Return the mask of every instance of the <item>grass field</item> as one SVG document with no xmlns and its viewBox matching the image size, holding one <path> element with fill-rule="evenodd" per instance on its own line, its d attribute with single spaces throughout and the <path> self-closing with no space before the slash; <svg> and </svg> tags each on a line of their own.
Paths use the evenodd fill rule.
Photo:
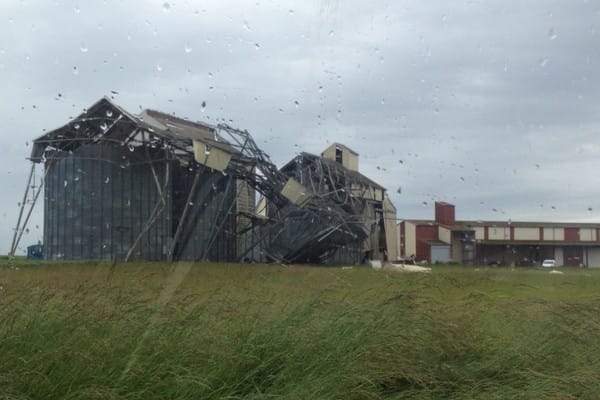
<svg viewBox="0 0 600 400">
<path fill-rule="evenodd" d="M 598 399 L 600 389 L 600 271 L 565 269 L 563 276 L 533 269 L 434 267 L 432 274 L 408 274 L 357 267 L 351 269 L 289 266 L 190 264 L 142 264 L 112 265 L 99 263 L 28 264 L 20 261 L 17 268 L 0 265 L 0 399 L 56 398 L 75 399 L 144 399 L 153 398 L 218 399 Z"/>
</svg>

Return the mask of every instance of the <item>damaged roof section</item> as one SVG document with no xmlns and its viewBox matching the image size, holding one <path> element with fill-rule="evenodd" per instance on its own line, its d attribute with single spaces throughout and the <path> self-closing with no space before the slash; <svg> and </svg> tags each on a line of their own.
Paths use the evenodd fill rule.
<svg viewBox="0 0 600 400">
<path fill-rule="evenodd" d="M 234 213 L 238 228 L 215 220 L 208 225 L 211 247 L 218 237 L 229 237 L 237 250 L 226 253 L 231 260 L 252 259 L 286 262 L 330 262 L 362 259 L 364 254 L 381 255 L 385 253 L 385 245 L 379 237 L 386 234 L 382 207 L 385 197 L 385 189 L 358 172 L 358 154 L 338 143 L 326 149 L 321 156 L 304 153 L 293 159 L 280 170 L 272 163 L 268 155 L 258 147 L 249 132 L 223 124 L 213 125 L 192 121 L 153 110 L 146 110 L 137 115 L 131 114 L 105 97 L 68 123 L 36 139 L 31 154 L 31 161 L 51 165 L 48 155 L 56 159 L 76 158 L 84 146 L 86 157 L 103 146 L 128 149 L 132 154 L 141 151 L 147 155 L 146 166 L 152 170 L 158 195 L 164 205 L 178 209 L 168 220 L 174 220 L 173 227 L 163 232 L 167 258 L 177 259 L 181 231 L 194 229 L 181 226 L 191 214 L 192 205 L 197 192 L 206 194 L 220 190 L 226 191 L 213 206 L 227 219 Z M 146 223 L 126 228 L 134 230 L 136 241 L 143 241 L 144 230 L 154 223 L 150 215 Z M 171 161 L 187 169 L 177 173 L 190 177 L 175 176 Z M 160 186 L 156 169 L 166 175 Z M 97 151 L 95 161 L 102 162 L 102 151 Z M 128 152 L 121 152 L 124 163 L 128 163 Z M 223 178 L 234 183 L 218 184 Z M 51 204 L 46 207 L 46 213 L 53 211 Z M 119 226 L 127 225 L 127 221 L 117 221 Z M 211 254 L 208 248 L 201 259 Z M 172 193 L 180 198 L 166 198 Z M 198 178 L 215 174 L 215 178 Z"/>
</svg>

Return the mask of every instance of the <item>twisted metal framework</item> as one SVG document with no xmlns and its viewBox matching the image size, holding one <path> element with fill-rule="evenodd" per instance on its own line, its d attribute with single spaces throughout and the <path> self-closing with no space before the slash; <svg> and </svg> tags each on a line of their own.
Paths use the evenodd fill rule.
<svg viewBox="0 0 600 400">
<path fill-rule="evenodd" d="M 249 133 L 223 124 L 214 126 L 196 123 L 154 111 L 147 111 L 138 116 L 132 115 L 105 98 L 66 125 L 35 140 L 31 158 L 33 163 L 44 162 L 47 171 L 57 153 L 62 157 L 85 145 L 108 144 L 128 149 L 132 152 L 142 153 L 145 157 L 134 159 L 124 156 L 121 160 L 103 159 L 100 153 L 94 159 L 116 163 L 122 168 L 145 164 L 151 169 L 158 198 L 144 225 L 135 233 L 135 239 L 126 254 L 125 261 L 133 256 L 140 241 L 164 211 L 169 200 L 166 193 L 169 182 L 168 162 L 162 180 L 154 166 L 163 161 L 176 161 L 196 172 L 189 187 L 183 188 L 188 197 L 179 219 L 166 255 L 167 260 L 178 259 L 176 250 L 181 240 L 193 198 L 200 185 L 214 185 L 211 180 L 201 181 L 202 173 L 211 171 L 206 162 L 212 155 L 209 148 L 218 148 L 232 157 L 221 172 L 243 182 L 266 199 L 267 211 L 262 216 L 257 213 L 255 207 L 251 210 L 236 210 L 237 196 L 233 202 L 227 202 L 228 197 L 223 195 L 219 209 L 223 217 L 235 211 L 248 223 L 237 228 L 236 236 L 247 238 L 234 255 L 239 260 L 253 258 L 257 251 L 265 258 L 281 262 L 322 262 L 341 248 L 360 249 L 360 245 L 370 234 L 373 221 L 364 213 L 371 201 L 380 201 L 374 193 L 382 188 L 356 172 L 349 171 L 332 161 L 303 153 L 279 171 L 267 154 L 259 148 Z M 200 259 L 208 258 L 209 251 L 227 227 L 224 219 L 213 218 L 206 247 Z M 300 185 L 296 194 L 302 201 L 293 202 L 284 192 L 291 179 Z M 19 222 L 11 248 L 11 256 L 15 252 L 26 224 Z M 199 160 L 194 148 L 197 141 L 206 145 L 205 160 Z M 224 191 L 232 191 L 230 180 Z"/>
</svg>

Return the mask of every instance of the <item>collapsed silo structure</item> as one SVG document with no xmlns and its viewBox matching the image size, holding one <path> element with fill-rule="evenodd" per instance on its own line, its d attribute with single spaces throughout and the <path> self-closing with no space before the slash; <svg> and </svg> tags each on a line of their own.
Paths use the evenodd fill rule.
<svg viewBox="0 0 600 400">
<path fill-rule="evenodd" d="M 299 160 L 279 170 L 256 144 L 249 133 L 224 124 L 212 125 L 191 121 L 149 109 L 138 115 L 132 115 L 105 97 L 70 122 L 35 139 L 30 159 L 34 165 L 44 165 L 44 259 L 180 260 L 308 262 L 312 263 L 359 262 L 370 249 L 364 244 L 379 236 L 379 221 L 369 210 L 383 200 L 383 188 L 345 166 L 303 155 L 302 160 L 314 179 L 302 177 L 303 168 L 292 168 Z M 22 206 L 11 250 L 13 256 L 31 211 L 21 225 Z M 315 190 L 314 183 L 322 181 L 331 186 L 331 190 Z M 314 169 L 314 165 L 328 165 L 328 176 Z M 367 197 L 370 192 L 377 193 L 377 200 Z M 374 245 L 377 251 L 381 250 L 380 241 Z"/>
<path fill-rule="evenodd" d="M 213 128 L 154 111 L 146 111 L 137 116 L 130 114 L 105 98 L 99 101 L 82 114 L 67 124 L 42 136 L 35 140 L 31 156 L 33 162 L 44 163 L 45 173 L 44 222 L 45 259 L 136 259 L 153 260 L 176 259 L 188 260 L 209 259 L 220 261 L 237 259 L 236 226 L 236 202 L 239 186 L 235 177 L 226 175 L 194 161 L 193 140 L 201 140 L 232 153 L 236 152 L 215 135 Z M 217 232 L 213 229 L 216 224 L 224 227 Z"/>
</svg>

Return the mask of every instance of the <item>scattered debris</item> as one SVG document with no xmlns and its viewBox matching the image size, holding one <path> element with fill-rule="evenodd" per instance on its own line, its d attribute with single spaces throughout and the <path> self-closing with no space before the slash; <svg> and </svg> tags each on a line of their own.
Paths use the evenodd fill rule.
<svg viewBox="0 0 600 400">
<path fill-rule="evenodd" d="M 387 270 L 391 270 L 401 272 L 412 272 L 429 273 L 433 270 L 429 267 L 425 267 L 416 265 L 406 264 L 386 263 L 385 268 Z"/>
</svg>

